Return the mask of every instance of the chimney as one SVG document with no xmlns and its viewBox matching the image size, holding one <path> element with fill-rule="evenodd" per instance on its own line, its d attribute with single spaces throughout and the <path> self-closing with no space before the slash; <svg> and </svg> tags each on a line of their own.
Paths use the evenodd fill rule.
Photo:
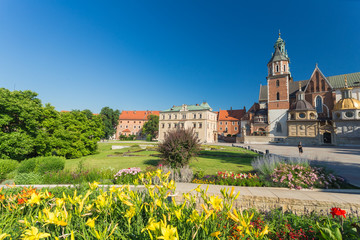
<svg viewBox="0 0 360 240">
<path fill-rule="evenodd" d="M 196 106 L 199 106 L 199 104 L 196 104 Z"/>
</svg>

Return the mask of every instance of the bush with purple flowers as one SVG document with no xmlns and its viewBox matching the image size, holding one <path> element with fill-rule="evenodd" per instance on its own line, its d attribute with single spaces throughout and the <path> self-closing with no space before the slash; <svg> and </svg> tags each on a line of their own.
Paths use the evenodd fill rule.
<svg viewBox="0 0 360 240">
<path fill-rule="evenodd" d="M 342 178 L 326 172 L 324 168 L 299 165 L 286 164 L 282 163 L 283 164 L 279 164 L 277 168 L 275 168 L 273 173 L 270 177 L 275 184 L 284 187 L 288 187 L 292 189 L 315 188 L 340 188 L 340 185 L 345 181 Z"/>
<path fill-rule="evenodd" d="M 114 176 L 114 183 L 117 184 L 123 184 L 125 183 L 132 184 L 135 179 L 137 179 L 138 175 L 141 171 L 141 169 L 137 167 L 131 167 L 133 168 L 122 169 L 117 172 Z"/>
</svg>

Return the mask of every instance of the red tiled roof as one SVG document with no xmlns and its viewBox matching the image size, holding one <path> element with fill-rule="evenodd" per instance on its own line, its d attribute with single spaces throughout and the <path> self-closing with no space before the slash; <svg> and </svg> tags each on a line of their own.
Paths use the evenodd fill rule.
<svg viewBox="0 0 360 240">
<path fill-rule="evenodd" d="M 219 110 L 218 119 L 218 121 L 240 121 L 242 117 L 243 117 L 246 112 L 246 110 L 242 109 L 240 110 Z"/>
<path fill-rule="evenodd" d="M 121 132 L 132 132 L 128 129 L 126 129 Z"/>
<path fill-rule="evenodd" d="M 159 116 L 159 111 L 122 111 L 119 117 L 120 120 L 147 120 L 147 116 L 150 115 L 155 115 Z"/>
</svg>

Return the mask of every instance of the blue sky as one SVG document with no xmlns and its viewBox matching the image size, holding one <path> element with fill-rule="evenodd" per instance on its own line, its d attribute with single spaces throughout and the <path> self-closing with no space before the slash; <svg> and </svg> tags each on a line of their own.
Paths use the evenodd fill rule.
<svg viewBox="0 0 360 240">
<path fill-rule="evenodd" d="M 0 0 L 0 87 L 19 90 L 29 89 L 38 93 L 43 103 L 51 103 L 58 110 L 89 109 L 96 113 L 106 106 L 121 110 L 163 110 L 175 105 L 200 103 L 205 100 L 216 110 L 222 109 L 250 107 L 258 98 L 259 84 L 266 84 L 267 65 L 280 29 L 291 61 L 290 67 L 294 81 L 308 79 L 317 63 L 325 76 L 356 72 L 360 72 L 360 1 L 353 0 L 335 1 L 255 1 L 223 0 L 219 1 L 203 0 L 160 1 L 154 0 L 115 1 L 39 0 Z"/>
</svg>

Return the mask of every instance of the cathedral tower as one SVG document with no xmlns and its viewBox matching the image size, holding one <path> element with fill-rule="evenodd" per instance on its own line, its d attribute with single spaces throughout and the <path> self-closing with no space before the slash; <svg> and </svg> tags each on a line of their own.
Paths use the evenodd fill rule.
<svg viewBox="0 0 360 240">
<path fill-rule="evenodd" d="M 268 118 L 270 134 L 272 136 L 287 136 L 287 127 L 286 123 L 287 119 L 287 111 L 289 108 L 290 103 L 289 98 L 289 82 L 292 81 L 291 76 L 289 65 L 290 61 L 287 52 L 285 48 L 285 41 L 281 37 L 280 31 L 279 36 L 274 46 L 274 52 L 270 60 L 267 65 L 268 69 L 267 83 L 268 87 Z"/>
</svg>

